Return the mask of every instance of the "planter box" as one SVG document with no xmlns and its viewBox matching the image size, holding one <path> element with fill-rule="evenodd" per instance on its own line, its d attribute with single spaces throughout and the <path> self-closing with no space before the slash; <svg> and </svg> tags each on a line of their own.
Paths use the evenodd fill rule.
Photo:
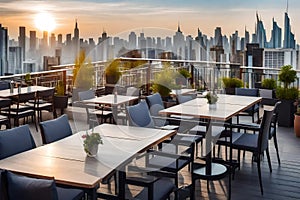
<svg viewBox="0 0 300 200">
<path fill-rule="evenodd" d="M 54 104 L 54 114 L 56 119 L 57 115 L 56 109 L 60 109 L 62 115 L 64 113 L 64 109 L 67 108 L 68 104 L 68 96 L 54 96 L 53 102 Z"/>
<path fill-rule="evenodd" d="M 235 95 L 235 88 L 225 88 L 225 93 L 229 95 Z"/>
<path fill-rule="evenodd" d="M 281 103 L 279 106 L 278 122 L 278 126 L 289 127 L 293 127 L 294 123 L 294 114 L 296 110 L 296 109 L 294 105 L 294 100 L 281 100 L 280 99 Z"/>
</svg>

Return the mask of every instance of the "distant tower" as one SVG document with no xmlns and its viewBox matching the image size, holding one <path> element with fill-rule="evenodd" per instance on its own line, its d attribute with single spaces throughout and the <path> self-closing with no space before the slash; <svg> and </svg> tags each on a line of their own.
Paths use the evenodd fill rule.
<svg viewBox="0 0 300 200">
<path fill-rule="evenodd" d="M 131 32 L 129 35 L 129 49 L 136 49 L 137 43 L 137 37 L 135 33 L 136 32 Z"/>
<path fill-rule="evenodd" d="M 36 42 L 37 40 L 36 35 L 36 31 L 30 31 L 30 49 L 28 50 L 33 51 L 37 50 L 36 49 Z"/>
<path fill-rule="evenodd" d="M 215 32 L 215 37 L 214 35 L 215 42 L 215 46 L 223 46 L 222 35 L 221 31 L 221 27 L 216 27 Z"/>
<path fill-rule="evenodd" d="M 7 28 L 3 27 L 0 23 L 0 74 L 3 75 L 4 75 L 5 72 L 8 72 L 8 32 Z"/>
<path fill-rule="evenodd" d="M 281 29 L 277 24 L 277 23 L 274 19 L 273 17 L 273 28 L 271 34 L 271 38 L 269 48 L 281 48 L 282 38 L 282 33 Z"/>
<path fill-rule="evenodd" d="M 26 51 L 25 46 L 26 31 L 25 27 L 21 26 L 20 28 L 19 26 L 19 36 L 18 40 L 19 42 L 19 46 L 23 49 L 21 50 L 22 52 L 22 56 L 21 54 L 22 61 L 25 61 L 25 49 Z"/>
<path fill-rule="evenodd" d="M 264 26 L 262 21 L 259 19 L 258 14 L 257 12 L 256 14 L 257 21 L 256 28 L 256 35 L 257 43 L 259 43 L 260 48 L 265 48 L 267 43 L 266 38 L 266 34 Z"/>
<path fill-rule="evenodd" d="M 286 48 L 293 48 L 294 50 L 295 46 L 295 42 L 294 35 L 291 31 L 290 20 L 288 14 L 288 0 L 287 2 L 287 8 L 285 13 L 284 24 L 284 36 L 283 47 Z"/>
<path fill-rule="evenodd" d="M 178 27 L 177 31 L 173 37 L 174 47 L 174 51 L 176 54 L 178 59 L 184 59 L 185 57 L 185 43 L 184 36 L 180 28 L 180 26 L 178 22 Z"/>
<path fill-rule="evenodd" d="M 48 32 L 47 31 L 43 31 L 43 37 L 42 42 L 43 48 L 47 48 L 48 46 Z"/>
<path fill-rule="evenodd" d="M 75 21 L 74 36 L 73 41 L 75 57 L 78 55 L 79 51 L 79 30 L 78 26 L 77 19 Z"/>
</svg>

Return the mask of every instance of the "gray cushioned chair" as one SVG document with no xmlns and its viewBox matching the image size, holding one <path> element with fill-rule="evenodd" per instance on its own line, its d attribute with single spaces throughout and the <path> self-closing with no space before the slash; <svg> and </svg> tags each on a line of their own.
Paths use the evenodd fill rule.
<svg viewBox="0 0 300 200">
<path fill-rule="evenodd" d="M 76 189 L 56 187 L 55 181 L 51 180 L 32 178 L 14 174 L 14 173 L 8 171 L 4 171 L 5 175 L 7 186 L 7 193 L 8 199 L 11 199 L 18 200 L 16 199 L 29 200 L 79 200 L 83 198 L 84 193 L 82 190 Z"/>
<path fill-rule="evenodd" d="M 72 135 L 72 130 L 69 123 L 68 118 L 66 114 L 63 115 L 55 119 L 50 120 L 42 122 L 39 123 L 41 129 L 41 133 L 43 144 L 47 144 L 64 138 L 68 136 Z"/>
<path fill-rule="evenodd" d="M 30 150 L 36 147 L 36 145 L 31 134 L 30 130 L 28 125 L 25 125 L 17 127 L 10 129 L 0 131 L 0 159 L 4 159 L 5 158 L 25 151 Z"/>
</svg>

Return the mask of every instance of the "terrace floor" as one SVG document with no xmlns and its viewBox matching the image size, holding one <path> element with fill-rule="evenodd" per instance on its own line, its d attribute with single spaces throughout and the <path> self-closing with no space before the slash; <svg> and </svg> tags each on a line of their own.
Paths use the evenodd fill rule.
<svg viewBox="0 0 300 200">
<path fill-rule="evenodd" d="M 262 196 L 260 192 L 256 163 L 251 160 L 253 154 L 247 153 L 241 163 L 241 169 L 236 171 L 235 178 L 232 182 L 232 195 L 231 199 L 235 200 L 244 199 L 270 199 L 275 200 L 300 199 L 300 138 L 295 137 L 293 128 L 278 127 L 278 139 L 281 161 L 281 165 L 279 165 L 277 159 L 273 141 L 270 141 L 270 150 L 273 172 L 270 174 L 266 157 L 261 164 L 264 190 L 264 195 Z M 228 178 L 223 179 L 225 180 L 210 182 L 210 194 L 207 190 L 205 181 L 201 181 L 201 187 L 199 180 L 196 184 L 196 199 L 227 199 L 227 194 Z M 80 130 L 87 130 L 86 117 L 85 112 L 77 108 L 70 107 L 66 111 L 68 116 L 74 133 Z M 186 185 L 190 184 L 190 173 L 187 168 L 181 171 L 180 185 Z M 36 131 L 33 124 L 30 125 L 37 146 L 42 145 L 40 134 L 41 133 Z M 51 115 L 44 113 L 43 116 L 43 120 L 51 119 Z M 131 191 L 134 193 L 139 189 L 137 188 L 131 188 Z M 106 190 L 106 187 L 100 189 Z"/>
</svg>

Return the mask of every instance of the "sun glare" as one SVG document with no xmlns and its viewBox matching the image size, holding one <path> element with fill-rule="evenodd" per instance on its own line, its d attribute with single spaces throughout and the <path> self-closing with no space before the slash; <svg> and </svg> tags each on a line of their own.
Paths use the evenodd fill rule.
<svg viewBox="0 0 300 200">
<path fill-rule="evenodd" d="M 43 12 L 44 13 L 39 13 L 36 15 L 34 20 L 36 28 L 37 28 L 42 31 L 45 31 L 50 32 L 54 30 L 56 26 L 56 23 L 54 18 L 51 14 Z"/>
</svg>

